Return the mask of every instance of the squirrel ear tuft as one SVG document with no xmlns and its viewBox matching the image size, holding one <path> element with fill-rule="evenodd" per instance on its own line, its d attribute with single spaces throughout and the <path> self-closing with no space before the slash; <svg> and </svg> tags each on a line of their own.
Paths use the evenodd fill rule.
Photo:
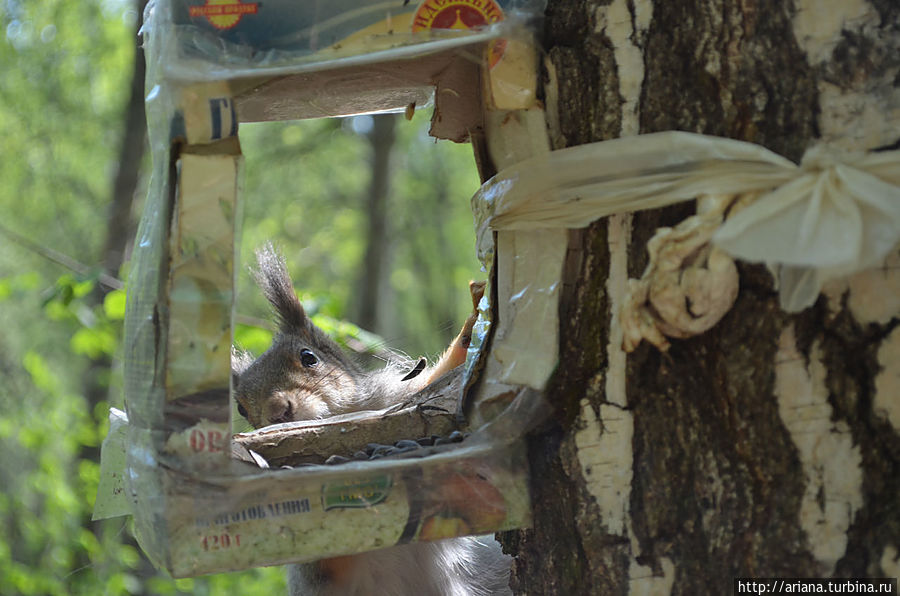
<svg viewBox="0 0 900 596">
<path fill-rule="evenodd" d="M 253 276 L 267 299 L 272 305 L 279 320 L 282 331 L 299 330 L 308 326 L 309 320 L 301 304 L 294 291 L 284 258 L 275 250 L 271 243 L 267 243 L 256 251 L 258 269 L 253 272 Z"/>
</svg>

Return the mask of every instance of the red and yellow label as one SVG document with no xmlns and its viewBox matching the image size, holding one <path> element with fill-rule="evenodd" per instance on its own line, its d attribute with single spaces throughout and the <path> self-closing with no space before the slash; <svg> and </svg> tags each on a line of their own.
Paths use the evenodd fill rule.
<svg viewBox="0 0 900 596">
<path fill-rule="evenodd" d="M 501 7 L 493 0 L 424 0 L 417 10 L 413 18 L 412 32 L 434 29 L 470 29 L 489 25 L 502 20 L 504 16 Z M 492 67 L 498 62 L 503 53 L 505 45 L 504 40 L 495 40 L 490 47 L 490 63 Z"/>
<path fill-rule="evenodd" d="M 468 29 L 494 23 L 503 19 L 503 12 L 494 0 L 425 0 L 420 6 L 414 15 L 412 30 L 417 31 L 431 29 Z"/>
<path fill-rule="evenodd" d="M 243 3 L 239 0 L 207 0 L 205 5 L 199 6 L 191 6 L 189 9 L 189 14 L 191 18 L 204 17 L 217 29 L 228 29 L 236 26 L 243 16 L 249 14 L 256 14 L 258 10 L 259 4 L 254 2 L 248 3 Z"/>
</svg>

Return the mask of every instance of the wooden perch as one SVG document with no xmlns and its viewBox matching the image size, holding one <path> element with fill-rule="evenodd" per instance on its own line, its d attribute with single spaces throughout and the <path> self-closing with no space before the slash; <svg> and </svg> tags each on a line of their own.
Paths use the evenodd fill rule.
<svg viewBox="0 0 900 596">
<path fill-rule="evenodd" d="M 349 457 L 370 443 L 391 444 L 402 439 L 415 439 L 434 435 L 445 436 L 458 429 L 457 414 L 463 383 L 463 368 L 458 367 L 410 397 L 404 402 L 383 410 L 358 412 L 336 416 L 327 419 L 293 422 L 269 426 L 251 432 L 235 434 L 233 452 L 237 458 L 253 461 L 248 451 L 256 452 L 267 461 L 270 467 L 291 466 L 306 463 L 320 464 L 333 455 Z"/>
</svg>

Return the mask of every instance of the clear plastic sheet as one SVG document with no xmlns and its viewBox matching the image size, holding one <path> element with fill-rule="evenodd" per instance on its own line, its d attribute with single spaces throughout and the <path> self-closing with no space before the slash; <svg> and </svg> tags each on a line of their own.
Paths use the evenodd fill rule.
<svg viewBox="0 0 900 596">
<path fill-rule="evenodd" d="M 153 26 L 144 30 L 153 36 L 159 62 L 166 71 L 166 78 L 193 82 L 255 77 L 268 77 L 322 69 L 334 70 L 361 64 L 372 64 L 400 58 L 410 58 L 482 41 L 497 39 L 542 12 L 545 0 L 501 0 L 480 2 L 482 15 L 455 13 L 449 17 L 482 20 L 482 26 L 427 28 L 427 22 L 442 18 L 438 13 L 447 4 L 442 2 L 399 2 L 379 0 L 326 0 L 299 4 L 293 0 L 268 0 L 264 3 L 243 2 L 246 12 L 229 17 L 215 14 L 216 8 L 193 0 L 150 1 L 145 11 L 145 21 Z"/>
<path fill-rule="evenodd" d="M 833 277 L 858 271 L 879 263 L 900 239 L 900 151 L 831 155 L 823 148 L 810 148 L 799 166 L 759 145 L 683 132 L 662 132 L 572 147 L 519 163 L 502 171 L 483 186 L 473 199 L 480 250 L 491 246 L 491 231 L 581 227 L 609 214 L 655 208 L 708 195 L 756 195 L 754 200 L 726 220 L 713 237 L 714 243 L 735 257 L 779 267 L 781 304 L 788 311 L 798 311 L 814 302 L 823 283 Z"/>
<path fill-rule="evenodd" d="M 126 445 L 128 437 L 128 418 L 124 412 L 116 408 L 111 408 L 109 414 L 110 429 L 101 446 L 101 470 L 98 491 L 104 498 L 98 498 L 93 513 L 93 519 L 101 519 L 131 514 L 131 507 L 126 490 L 124 474 L 126 467 L 125 461 Z"/>
<path fill-rule="evenodd" d="M 148 59 L 147 114 L 154 170 L 131 265 L 124 343 L 126 415 L 117 414 L 104 454 L 104 483 L 95 511 L 98 517 L 132 513 L 138 540 L 151 559 L 178 577 L 347 554 L 418 540 L 429 540 L 522 527 L 531 523 L 525 452 L 517 442 L 529 421 L 540 415 L 537 400 L 523 387 L 511 399 L 513 406 L 493 424 L 477 429 L 461 444 L 430 448 L 428 457 L 390 458 L 332 466 L 261 469 L 258 457 L 243 457 L 231 435 L 229 395 L 233 293 L 236 263 L 234 238 L 240 236 L 242 159 L 237 134 L 242 113 L 266 118 L 346 115 L 358 111 L 402 108 L 425 87 L 447 88 L 440 118 L 465 131 L 468 117 L 480 117 L 481 61 L 487 63 L 494 108 L 512 109 L 534 103 L 534 87 L 518 80 L 535 66 L 528 46 L 527 13 L 543 9 L 533 2 L 484 2 L 486 25 L 466 31 L 409 30 L 416 18 L 440 5 L 369 2 L 226 2 L 150 1 L 143 30 Z M 341 434 L 352 435 L 353 420 L 339 422 Z M 482 341 L 489 323 L 483 319 L 475 336 Z M 492 17 L 495 8 L 507 14 L 501 23 Z M 258 106 L 274 104 L 274 111 L 262 112 Z M 451 104 L 455 96 L 470 103 Z"/>
<path fill-rule="evenodd" d="M 530 523 L 530 502 L 521 475 L 526 466 L 524 450 L 517 443 L 467 439 L 456 448 L 417 459 L 384 459 L 338 465 L 266 470 L 244 464 L 241 469 L 212 470 L 192 463 L 186 452 L 197 444 L 195 437 L 204 430 L 195 427 L 188 433 L 194 445 L 184 445 L 179 459 L 170 453 L 159 462 L 145 449 L 133 444 L 129 447 L 131 480 L 130 489 L 139 491 L 133 512 L 137 523 L 156 524 L 145 528 L 140 536 L 141 545 L 174 575 L 180 577 L 349 554 L 420 540 L 433 540 L 521 527 Z M 142 453 L 147 459 L 139 465 L 134 458 Z M 154 478 L 159 484 L 148 484 Z"/>
</svg>

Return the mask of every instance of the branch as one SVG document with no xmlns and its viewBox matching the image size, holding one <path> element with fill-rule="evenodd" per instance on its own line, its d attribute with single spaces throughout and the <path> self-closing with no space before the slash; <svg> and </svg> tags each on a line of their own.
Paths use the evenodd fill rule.
<svg viewBox="0 0 900 596">
<path fill-rule="evenodd" d="M 0 232 L 24 248 L 31 251 L 48 260 L 80 275 L 87 277 L 92 277 L 96 270 L 62 253 L 39 244 L 11 230 L 0 223 Z M 120 280 L 105 273 L 101 272 L 97 275 L 97 281 L 110 289 L 117 290 L 124 288 L 124 283 Z"/>
</svg>

